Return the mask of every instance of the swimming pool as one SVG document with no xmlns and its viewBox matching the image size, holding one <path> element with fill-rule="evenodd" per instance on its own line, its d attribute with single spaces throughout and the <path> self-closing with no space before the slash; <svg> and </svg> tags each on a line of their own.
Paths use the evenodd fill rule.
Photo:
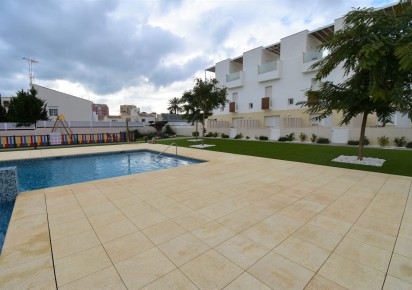
<svg viewBox="0 0 412 290">
<path fill-rule="evenodd" d="M 170 168 L 185 166 L 204 162 L 205 161 L 167 154 L 162 154 L 160 157 L 158 152 L 147 150 L 139 150 L 137 151 L 126 151 L 110 153 L 105 153 L 57 157 L 43 158 L 26 160 L 6 161 L 0 162 L 0 167 L 16 166 L 18 182 L 19 192 L 59 186 L 114 177 L 122 176 Z M 0 254 L 10 218 L 12 213 L 14 202 L 0 205 Z"/>
</svg>

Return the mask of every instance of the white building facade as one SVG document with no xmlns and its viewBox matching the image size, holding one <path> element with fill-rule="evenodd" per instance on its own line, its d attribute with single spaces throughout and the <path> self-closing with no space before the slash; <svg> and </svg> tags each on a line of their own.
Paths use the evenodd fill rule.
<svg viewBox="0 0 412 290">
<path fill-rule="evenodd" d="M 316 116 L 305 113 L 306 109 L 296 105 L 296 103 L 307 100 L 305 93 L 308 89 L 317 85 L 314 81 L 316 73 L 311 67 L 314 63 L 324 57 L 327 52 L 317 49 L 327 36 L 342 28 L 344 18 L 338 18 L 334 23 L 312 31 L 305 30 L 283 38 L 277 43 L 264 47 L 259 47 L 243 53 L 242 56 L 221 61 L 206 70 L 214 73 L 220 85 L 227 87 L 228 91 L 228 103 L 225 107 L 214 110 L 213 115 L 206 124 L 209 131 L 221 131 L 225 128 L 234 132 L 240 132 L 254 129 L 257 135 L 269 135 L 270 139 L 277 139 L 281 129 L 285 129 L 308 128 L 318 127 L 327 128 L 337 127 L 341 119 L 341 115 L 335 114 L 321 121 L 312 120 Z M 394 117 L 394 127 L 411 128 L 411 122 L 407 117 L 397 113 Z M 345 77 L 341 67 L 337 67 L 326 79 L 335 83 L 341 83 Z M 372 127 L 379 126 L 376 116 L 369 116 L 367 126 Z M 359 128 L 361 124 L 360 118 L 356 118 L 347 127 L 352 128 Z M 277 132 L 272 134 L 273 128 Z"/>
</svg>

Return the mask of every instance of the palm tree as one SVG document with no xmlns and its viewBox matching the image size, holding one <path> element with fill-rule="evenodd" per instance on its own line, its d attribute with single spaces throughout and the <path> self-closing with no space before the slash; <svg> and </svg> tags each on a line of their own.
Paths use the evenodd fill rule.
<svg viewBox="0 0 412 290">
<path fill-rule="evenodd" d="M 168 110 L 170 114 L 176 114 L 180 112 L 182 112 L 181 101 L 179 98 L 175 97 L 174 97 L 169 100 L 169 107 L 166 109 Z"/>
</svg>

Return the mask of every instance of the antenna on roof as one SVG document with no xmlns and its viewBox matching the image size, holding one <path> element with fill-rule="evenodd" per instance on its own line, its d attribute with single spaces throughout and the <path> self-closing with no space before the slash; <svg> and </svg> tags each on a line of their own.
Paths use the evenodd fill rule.
<svg viewBox="0 0 412 290">
<path fill-rule="evenodd" d="M 24 58 L 21 59 L 27 60 L 27 61 L 29 65 L 29 73 L 30 87 L 32 86 L 32 82 L 34 78 L 33 71 L 33 64 L 37 63 L 39 62 L 34 59 Z"/>
</svg>

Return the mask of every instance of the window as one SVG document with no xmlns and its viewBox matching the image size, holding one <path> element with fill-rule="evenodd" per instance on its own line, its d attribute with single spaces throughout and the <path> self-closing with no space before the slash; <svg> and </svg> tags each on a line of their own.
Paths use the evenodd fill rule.
<svg viewBox="0 0 412 290">
<path fill-rule="evenodd" d="M 49 107 L 49 115 L 50 117 L 57 116 L 58 116 L 58 107 L 56 106 L 51 106 L 53 107 Z"/>
<path fill-rule="evenodd" d="M 249 109 L 253 109 L 253 103 L 249 103 Z"/>
<path fill-rule="evenodd" d="M 232 93 L 232 102 L 237 102 L 238 97 L 238 93 L 236 92 L 237 93 Z"/>
<path fill-rule="evenodd" d="M 142 122 L 145 122 L 147 120 L 143 119 L 142 118 Z"/>
<path fill-rule="evenodd" d="M 289 98 L 288 101 L 288 105 L 293 105 L 294 103 L 294 99 L 293 98 Z"/>
<path fill-rule="evenodd" d="M 266 87 L 265 88 L 265 97 L 270 97 L 268 98 L 272 97 L 272 86 L 268 86 Z"/>
</svg>

